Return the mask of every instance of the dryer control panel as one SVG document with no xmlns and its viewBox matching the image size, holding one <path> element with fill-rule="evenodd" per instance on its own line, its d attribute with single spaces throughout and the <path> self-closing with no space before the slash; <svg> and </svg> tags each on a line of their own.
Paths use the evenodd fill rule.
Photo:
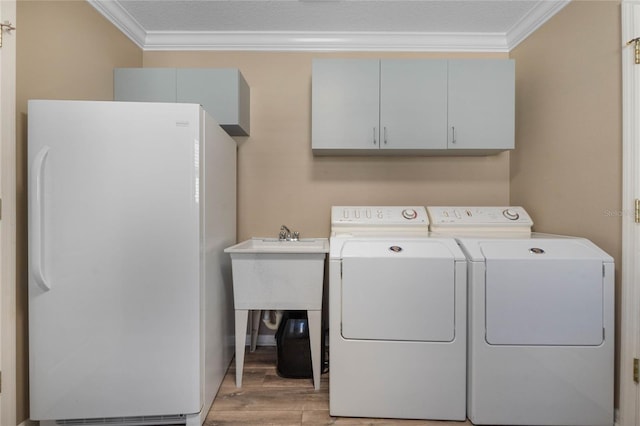
<svg viewBox="0 0 640 426">
<path fill-rule="evenodd" d="M 421 206 L 333 206 L 331 213 L 332 228 L 355 228 L 357 229 L 370 228 L 374 230 L 384 228 L 404 228 L 408 229 L 427 228 L 429 224 L 427 212 L 425 208 Z"/>
<path fill-rule="evenodd" d="M 531 218 L 523 208 L 518 206 L 475 206 L 471 207 L 459 206 L 428 206 L 427 209 L 430 222 L 430 229 L 433 231 L 486 231 L 530 232 L 533 225 Z"/>
</svg>

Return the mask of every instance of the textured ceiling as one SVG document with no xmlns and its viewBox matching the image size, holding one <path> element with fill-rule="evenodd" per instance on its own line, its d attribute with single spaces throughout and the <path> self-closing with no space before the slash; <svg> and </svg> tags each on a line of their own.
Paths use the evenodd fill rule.
<svg viewBox="0 0 640 426">
<path fill-rule="evenodd" d="M 319 49 L 336 50 L 336 46 L 358 50 L 372 50 L 378 42 L 384 50 L 439 50 L 448 43 L 468 46 L 455 50 L 486 50 L 507 50 L 511 48 L 567 4 L 566 0 L 298 0 L 86 0 L 144 49 L 183 49 L 212 48 L 269 49 L 284 50 Z"/>
</svg>

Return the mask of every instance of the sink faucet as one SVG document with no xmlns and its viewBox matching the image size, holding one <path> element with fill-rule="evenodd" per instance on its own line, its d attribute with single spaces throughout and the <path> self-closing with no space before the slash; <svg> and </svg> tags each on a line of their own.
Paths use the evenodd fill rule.
<svg viewBox="0 0 640 426">
<path fill-rule="evenodd" d="M 285 225 L 282 225 L 280 229 L 279 236 L 279 240 L 282 241 L 298 241 L 299 239 L 299 232 L 295 231 L 292 233 L 289 228 Z"/>
</svg>

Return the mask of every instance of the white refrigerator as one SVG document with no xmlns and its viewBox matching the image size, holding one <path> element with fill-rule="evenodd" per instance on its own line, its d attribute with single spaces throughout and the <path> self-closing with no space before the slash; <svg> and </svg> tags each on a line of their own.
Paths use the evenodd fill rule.
<svg viewBox="0 0 640 426">
<path fill-rule="evenodd" d="M 29 240 L 29 338 L 30 418 L 44 425 L 76 424 L 143 425 L 183 424 L 196 425 L 202 424 L 233 356 L 233 304 L 230 260 L 222 250 L 236 242 L 236 144 L 198 104 L 31 100 L 28 106 Z"/>
</svg>

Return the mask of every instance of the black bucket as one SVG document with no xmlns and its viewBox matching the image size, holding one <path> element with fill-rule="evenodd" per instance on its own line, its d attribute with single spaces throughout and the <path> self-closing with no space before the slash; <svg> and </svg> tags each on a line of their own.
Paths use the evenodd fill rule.
<svg viewBox="0 0 640 426">
<path fill-rule="evenodd" d="M 308 322 L 306 311 L 285 311 L 275 336 L 277 347 L 277 372 L 279 376 L 287 378 L 313 378 L 310 345 Z"/>
</svg>

